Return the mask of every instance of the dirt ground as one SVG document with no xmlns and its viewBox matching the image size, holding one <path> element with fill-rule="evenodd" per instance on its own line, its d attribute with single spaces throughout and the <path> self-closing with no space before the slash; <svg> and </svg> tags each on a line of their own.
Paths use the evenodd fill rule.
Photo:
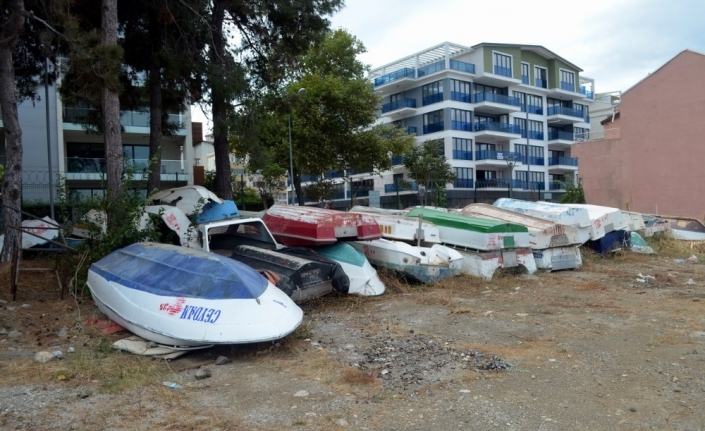
<svg viewBox="0 0 705 431">
<path fill-rule="evenodd" d="M 1 273 L 0 336 L 0 429 L 141 430 L 425 430 L 705 430 L 705 256 L 693 264 L 674 262 L 673 256 L 622 254 L 608 259 L 586 256 L 581 270 L 531 275 L 500 275 L 490 282 L 462 276 L 431 286 L 409 286 L 388 277 L 388 292 L 380 298 L 356 298 L 334 294 L 304 305 L 304 323 L 295 333 L 276 343 L 210 348 L 169 362 L 139 357 L 110 349 L 111 342 L 129 335 L 125 331 L 107 335 L 85 321 L 89 318 L 104 318 L 90 299 L 58 298 L 53 272 L 21 272 L 18 301 L 9 301 L 8 271 Z M 35 352 L 61 350 L 65 358 L 41 364 L 33 360 Z M 23 266 L 49 266 L 52 262 L 24 260 Z M 195 374 L 201 366 L 213 374 L 199 381 Z M 165 388 L 163 381 L 180 383 L 182 389 Z M 652 277 L 647 285 L 636 280 L 639 275 Z M 213 364 L 220 355 L 229 358 L 224 365 Z"/>
</svg>

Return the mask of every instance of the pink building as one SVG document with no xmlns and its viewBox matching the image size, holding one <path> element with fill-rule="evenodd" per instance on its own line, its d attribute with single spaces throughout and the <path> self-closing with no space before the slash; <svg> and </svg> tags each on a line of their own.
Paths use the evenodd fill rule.
<svg viewBox="0 0 705 431">
<path fill-rule="evenodd" d="M 621 95 L 621 101 L 614 116 L 603 121 L 604 135 L 590 136 L 590 140 L 573 145 L 572 154 L 579 159 L 579 170 L 588 203 L 616 207 L 627 210 L 654 214 L 687 216 L 701 219 L 705 218 L 705 170 L 702 165 L 705 158 L 705 140 L 703 132 L 705 109 L 705 55 L 686 49 Z"/>
</svg>

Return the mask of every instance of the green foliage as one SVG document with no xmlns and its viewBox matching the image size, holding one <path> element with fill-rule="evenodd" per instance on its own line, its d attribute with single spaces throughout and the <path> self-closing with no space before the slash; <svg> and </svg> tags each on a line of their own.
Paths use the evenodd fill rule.
<svg viewBox="0 0 705 431">
<path fill-rule="evenodd" d="M 328 179 L 319 179 L 319 181 L 309 185 L 304 189 L 304 193 L 307 198 L 314 202 L 320 202 L 324 201 L 331 200 L 336 190 L 336 184 Z"/>
<path fill-rule="evenodd" d="M 586 202 L 583 187 L 580 179 L 576 185 L 569 174 L 564 177 L 564 181 L 557 181 L 557 183 L 562 184 L 566 191 L 560 198 L 559 201 L 561 203 L 570 203 L 585 204 Z"/>
<path fill-rule="evenodd" d="M 403 157 L 403 162 L 408 172 L 409 177 L 414 179 L 420 187 L 425 187 L 427 192 L 431 192 L 428 187 L 433 183 L 436 190 L 437 201 L 441 202 L 441 195 L 438 193 L 444 189 L 446 184 L 455 180 L 456 176 L 451 165 L 447 161 L 443 153 L 443 140 L 432 140 L 423 142 L 421 145 L 415 147 L 412 151 Z M 441 203 L 445 203 L 445 198 L 443 198 Z M 442 191 L 443 197 L 446 195 Z"/>
</svg>

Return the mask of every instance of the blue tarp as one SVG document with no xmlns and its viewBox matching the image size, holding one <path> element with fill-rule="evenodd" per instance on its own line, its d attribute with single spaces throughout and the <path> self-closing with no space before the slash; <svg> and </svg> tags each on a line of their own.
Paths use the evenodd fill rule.
<svg viewBox="0 0 705 431">
<path fill-rule="evenodd" d="M 204 205 L 201 211 L 196 218 L 196 223 L 201 224 L 241 217 L 239 211 L 233 200 L 224 200 L 222 204 L 215 202 L 210 202 Z"/>
<path fill-rule="evenodd" d="M 133 289 L 161 296 L 175 296 L 189 298 L 218 299 L 250 299 L 259 297 L 265 290 L 268 283 L 260 274 L 250 267 L 232 259 L 215 254 L 173 245 L 150 243 L 136 243 L 112 253 L 91 265 L 91 270 L 108 280 Z"/>
</svg>

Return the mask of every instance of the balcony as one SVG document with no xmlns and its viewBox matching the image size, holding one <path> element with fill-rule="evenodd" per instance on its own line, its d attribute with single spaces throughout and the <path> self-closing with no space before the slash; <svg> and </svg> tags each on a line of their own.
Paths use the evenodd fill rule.
<svg viewBox="0 0 705 431">
<path fill-rule="evenodd" d="M 383 75 L 374 79 L 374 87 L 378 87 L 397 81 L 404 79 L 415 79 L 415 69 L 411 68 L 402 68 L 402 69 Z"/>
<path fill-rule="evenodd" d="M 464 62 L 456 60 L 450 60 L 450 69 L 472 74 L 475 74 L 475 65 L 471 63 Z"/>
<path fill-rule="evenodd" d="M 473 123 L 454 120 L 451 123 L 451 129 L 454 130 L 458 130 L 462 131 L 473 132 L 472 124 Z"/>
<path fill-rule="evenodd" d="M 561 89 L 566 91 L 575 92 L 575 84 L 570 82 L 560 81 L 560 87 Z"/>
<path fill-rule="evenodd" d="M 549 190 L 555 191 L 560 190 L 565 190 L 565 187 L 563 183 L 557 180 L 553 180 L 555 181 L 549 183 Z"/>
<path fill-rule="evenodd" d="M 92 113 L 97 113 L 97 110 L 91 108 L 63 107 L 63 122 L 80 126 L 69 126 L 68 129 L 83 130 L 82 121 Z M 135 127 L 150 128 L 150 116 L 149 111 L 120 111 L 120 122 L 122 126 L 126 128 L 131 127 Z M 179 129 L 184 129 L 184 114 L 168 114 L 167 123 L 177 127 Z M 131 131 L 126 130 L 127 134 Z M 64 128 L 67 128 L 65 124 Z"/>
<path fill-rule="evenodd" d="M 488 143 L 495 143 L 520 138 L 523 130 L 518 126 L 513 124 L 491 121 L 482 121 L 474 124 L 474 130 L 476 133 L 476 139 L 481 139 Z"/>
<path fill-rule="evenodd" d="M 529 76 L 527 75 L 522 75 L 521 80 L 522 80 L 522 84 L 528 85 L 529 83 Z"/>
<path fill-rule="evenodd" d="M 458 150 L 453 150 L 452 155 L 454 160 L 473 160 L 473 158 L 472 151 Z"/>
<path fill-rule="evenodd" d="M 547 80 L 536 78 L 535 81 L 535 87 L 543 88 L 546 89 L 547 87 Z"/>
<path fill-rule="evenodd" d="M 472 103 L 472 96 L 468 93 L 464 93 L 453 91 L 451 91 L 451 100 L 458 101 L 466 103 Z"/>
<path fill-rule="evenodd" d="M 441 122 L 428 124 L 423 126 L 423 134 L 428 134 L 443 131 L 444 129 L 444 124 L 441 120 Z"/>
<path fill-rule="evenodd" d="M 373 189 L 366 189 L 368 188 L 363 189 L 359 189 L 355 188 L 352 192 L 353 195 L 358 198 L 362 197 L 366 197 L 369 196 L 369 192 Z M 351 192 L 349 189 L 346 193 L 346 198 L 351 198 Z"/>
<path fill-rule="evenodd" d="M 463 188 L 472 189 L 473 187 L 473 179 L 455 179 L 453 183 L 453 187 L 456 188 Z"/>
<path fill-rule="evenodd" d="M 548 141 L 567 141 L 570 143 L 574 142 L 574 137 L 573 132 L 563 131 L 550 131 L 548 135 Z"/>
<path fill-rule="evenodd" d="M 524 180 L 514 179 L 513 182 L 513 188 L 516 189 L 533 190 L 537 190 L 541 191 L 545 190 L 545 182 L 540 182 L 534 181 L 528 182 Z"/>
<path fill-rule="evenodd" d="M 479 150 L 475 152 L 476 162 L 477 166 L 483 165 L 498 166 L 507 166 L 507 161 L 518 163 L 521 159 L 521 154 L 514 152 L 488 150 Z"/>
<path fill-rule="evenodd" d="M 422 98 L 422 106 L 424 106 L 443 101 L 443 93 L 438 93 L 436 94 L 430 95 Z"/>
<path fill-rule="evenodd" d="M 545 158 L 543 157 L 538 157 L 530 156 L 529 159 L 530 165 L 539 166 L 545 166 Z M 526 164 L 526 157 L 527 156 L 523 155 L 519 158 L 520 163 Z"/>
<path fill-rule="evenodd" d="M 519 112 L 521 108 L 521 101 L 519 98 L 495 93 L 474 93 L 475 110 L 477 113 L 483 113 L 493 115 L 498 115 Z"/>
<path fill-rule="evenodd" d="M 529 113 L 539 115 L 543 115 L 543 109 L 541 106 L 531 105 L 521 104 L 520 107 L 522 112 L 527 112 L 527 109 Z"/>
<path fill-rule="evenodd" d="M 543 140 L 544 138 L 544 133 L 541 131 L 537 131 L 532 130 L 528 131 L 528 137 L 529 139 L 538 140 Z M 527 131 L 526 131 L 522 129 L 522 133 L 521 134 L 522 138 L 527 138 Z"/>
<path fill-rule="evenodd" d="M 480 189 L 494 188 L 509 189 L 510 182 L 512 181 L 511 179 L 501 178 L 496 178 L 494 179 L 477 179 L 475 182 L 475 188 Z"/>
<path fill-rule="evenodd" d="M 416 181 L 406 181 L 402 182 L 396 182 L 384 184 L 384 193 L 397 193 L 397 186 L 399 186 L 398 189 L 399 193 L 406 192 L 418 192 L 418 185 Z"/>
<path fill-rule="evenodd" d="M 569 157 L 553 157 L 548 159 L 548 165 L 551 166 L 577 167 L 578 167 L 578 159 Z"/>
<path fill-rule="evenodd" d="M 549 123 L 556 125 L 566 125 L 584 122 L 589 122 L 583 111 L 571 108 L 556 105 L 548 107 L 547 114 Z"/>
<path fill-rule="evenodd" d="M 420 67 L 417 71 L 417 76 L 420 78 L 424 76 L 432 74 L 445 69 L 445 60 L 442 60 L 423 67 Z"/>
<path fill-rule="evenodd" d="M 415 111 L 416 107 L 416 100 L 409 98 L 405 98 L 403 99 L 394 101 L 389 103 L 383 104 L 381 109 L 383 114 L 394 111 L 400 111 L 397 113 L 411 113 Z"/>
<path fill-rule="evenodd" d="M 66 180 L 105 180 L 106 168 L 106 163 L 104 158 L 90 158 L 66 157 Z M 160 168 L 162 181 L 171 181 L 184 182 L 188 180 L 188 175 L 185 171 L 184 162 L 180 160 L 161 160 Z M 133 172 L 132 180 L 141 180 L 147 178 L 147 170 L 149 163 L 149 159 L 124 159 L 124 169 Z"/>
<path fill-rule="evenodd" d="M 417 127 L 413 126 L 409 126 L 405 129 L 407 130 L 407 134 L 412 135 L 417 135 Z"/>
<path fill-rule="evenodd" d="M 493 74 L 498 75 L 512 78 L 512 73 L 511 68 L 495 65 L 493 70 Z"/>
<path fill-rule="evenodd" d="M 586 87 L 582 86 L 580 86 L 579 92 L 587 98 L 590 99 L 594 99 L 594 94 L 593 92 L 586 89 Z"/>
<path fill-rule="evenodd" d="M 391 162 L 393 166 L 398 166 L 403 165 L 403 156 L 401 155 L 396 155 L 391 158 Z"/>
</svg>

